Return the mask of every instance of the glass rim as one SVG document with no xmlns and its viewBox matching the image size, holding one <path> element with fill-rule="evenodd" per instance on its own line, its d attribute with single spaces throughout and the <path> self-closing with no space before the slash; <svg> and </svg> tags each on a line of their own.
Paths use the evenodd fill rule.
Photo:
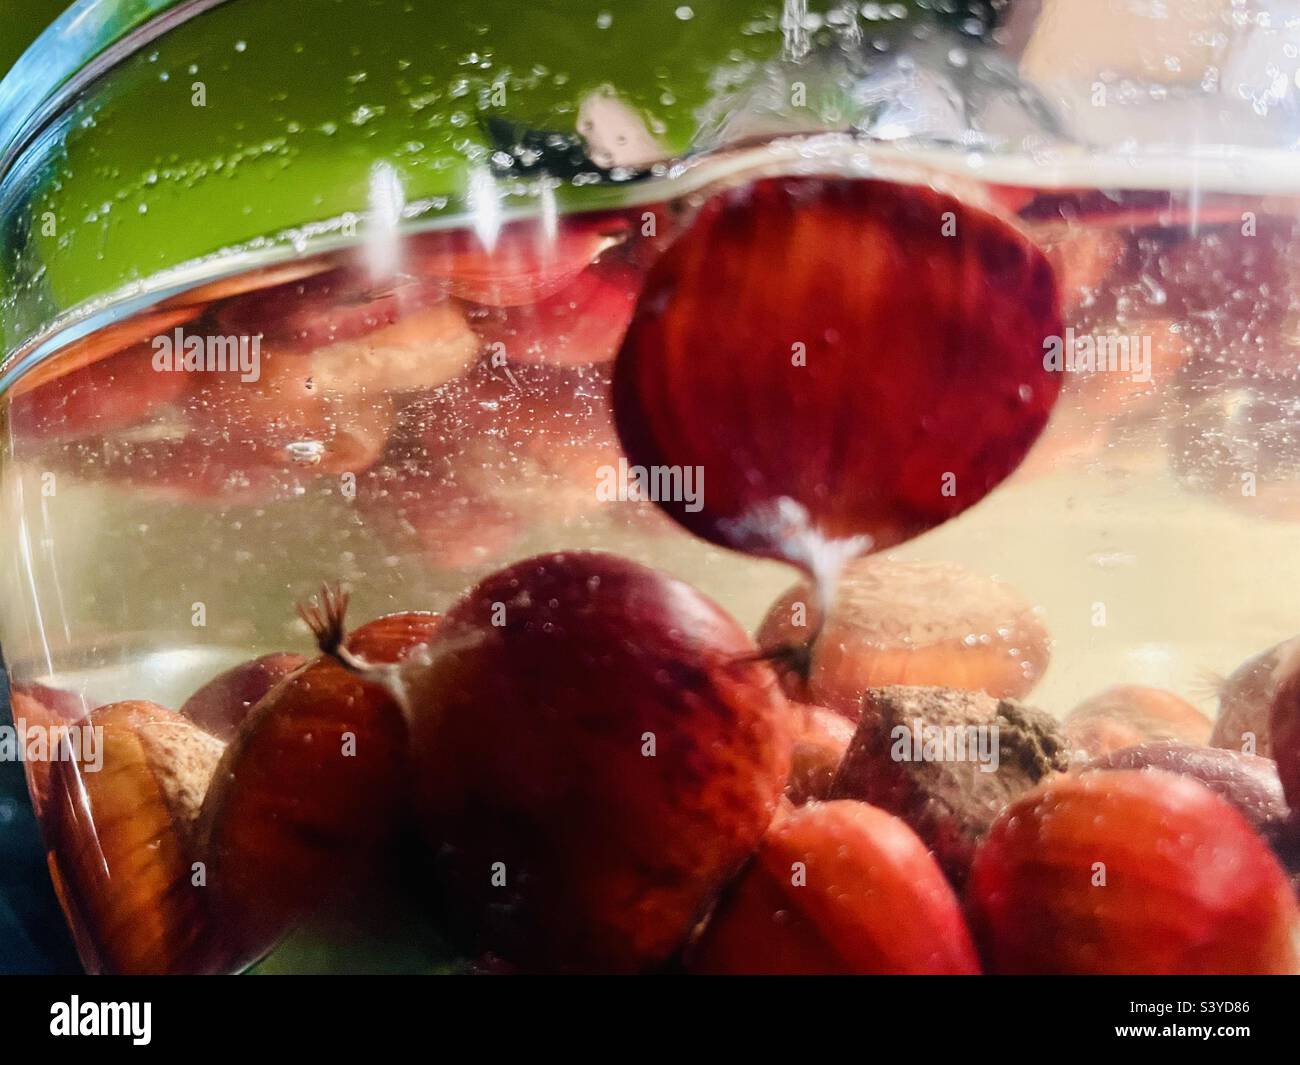
<svg viewBox="0 0 1300 1065">
<path fill-rule="evenodd" d="M 15 160 L 71 97 L 126 58 L 175 27 L 229 0 L 75 0 L 31 43 L 0 82 L 0 181 L 4 180 Z"/>
</svg>

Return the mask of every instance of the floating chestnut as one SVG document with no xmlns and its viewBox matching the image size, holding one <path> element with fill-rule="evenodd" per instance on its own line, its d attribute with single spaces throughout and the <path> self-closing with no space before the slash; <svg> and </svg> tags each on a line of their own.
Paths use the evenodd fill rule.
<svg viewBox="0 0 1300 1065">
<path fill-rule="evenodd" d="M 837 177 L 776 177 L 721 192 L 705 203 L 688 229 L 651 269 L 615 366 L 613 397 L 616 425 L 630 461 L 646 468 L 702 469 L 706 481 L 702 507 L 682 497 L 659 502 L 684 527 L 716 543 L 827 573 L 843 557 L 888 547 L 922 533 L 975 504 L 1015 469 L 1048 420 L 1061 380 L 1044 366 L 1044 340 L 1063 333 L 1051 268 L 1038 247 L 997 217 L 928 188 Z"/>
<path fill-rule="evenodd" d="M 1226 800 L 1195 780 L 1158 771 L 1116 771 L 1057 776 L 1012 804 L 1001 816 L 975 854 L 968 887 L 969 911 L 989 969 L 997 973 L 1128 974 L 1293 973 L 1300 964 L 1295 937 L 1300 913 L 1283 870 L 1260 836 Z"/>
<path fill-rule="evenodd" d="M 244 381 L 237 375 L 206 377 L 187 399 L 186 414 L 193 436 L 203 444 L 232 453 L 248 465 L 277 465 L 306 468 L 325 473 L 362 472 L 381 456 L 394 419 L 392 403 L 382 392 L 361 397 L 323 390 L 314 379 L 310 358 L 266 352 L 257 381 Z"/>
<path fill-rule="evenodd" d="M 313 350 L 306 371 L 315 387 L 323 392 L 360 397 L 379 392 L 409 392 L 437 387 L 467 369 L 479 351 L 480 341 L 466 321 L 461 309 L 448 300 L 415 311 L 361 337 L 336 341 Z"/>
<path fill-rule="evenodd" d="M 173 307 L 155 310 L 123 322 L 109 324 L 63 348 L 55 358 L 48 359 L 24 374 L 14 385 L 12 394 L 15 399 L 40 389 L 50 382 L 89 366 L 101 360 L 150 343 L 153 338 L 197 317 L 203 308 L 195 307 Z"/>
<path fill-rule="evenodd" d="M 493 351 L 501 352 L 512 362 L 569 365 L 605 362 L 614 359 L 631 318 L 642 274 L 626 263 L 601 261 L 580 274 L 571 284 L 539 303 L 521 307 L 489 308 L 471 317 L 471 322 Z"/>
<path fill-rule="evenodd" d="M 189 434 L 173 438 L 124 441 L 92 438 L 65 448 L 59 459 L 75 473 L 91 468 L 107 483 L 130 490 L 135 498 L 160 500 L 214 508 L 259 504 L 300 495 L 318 472 L 312 466 L 286 466 L 253 449 L 227 448 Z"/>
<path fill-rule="evenodd" d="M 205 309 L 218 302 L 266 289 L 285 291 L 282 287 L 326 272 L 332 268 L 332 260 L 328 257 L 294 258 L 269 266 L 219 278 L 183 291 L 167 299 L 162 307 L 198 307 Z"/>
<path fill-rule="evenodd" d="M 863 802 L 835 801 L 782 810 L 765 836 L 751 865 L 730 889 L 686 959 L 689 970 L 698 973 L 782 975 L 977 974 L 980 966 L 958 900 L 920 839 L 899 819 Z"/>
<path fill-rule="evenodd" d="M 1128 245 L 1124 234 L 1110 229 L 1087 228 L 1070 224 L 1055 224 L 1033 231 L 1056 274 L 1061 293 L 1063 305 L 1067 312 L 1088 305 L 1102 295 L 1103 284 L 1123 263 Z"/>
<path fill-rule="evenodd" d="M 603 472 L 616 469 L 621 453 L 608 410 L 608 366 L 499 365 L 484 359 L 467 373 L 404 403 L 385 453 L 358 482 L 357 503 L 395 549 L 413 546 L 437 567 L 469 568 L 500 564 L 531 527 L 587 520 L 604 505 L 599 494 Z M 657 514 L 648 506 L 615 508 L 629 515 Z"/>
<path fill-rule="evenodd" d="M 1288 214 L 1257 213 L 1257 205 L 1238 204 L 1226 210 L 1228 225 L 1213 227 L 1163 250 L 1148 267 L 1152 278 L 1169 297 L 1161 312 L 1185 323 L 1188 341 L 1199 352 L 1206 353 L 1189 375 L 1199 392 L 1269 379 L 1275 382 L 1295 382 L 1295 369 L 1291 297 L 1293 282 L 1291 272 L 1300 241 L 1300 223 L 1291 204 Z M 1252 229 L 1243 225 L 1245 210 L 1254 215 Z"/>
<path fill-rule="evenodd" d="M 368 519 L 394 548 L 415 548 L 435 567 L 469 567 L 499 560 L 522 536 L 527 525 L 519 510 L 520 491 L 507 491 L 507 486 L 516 486 L 515 438 L 504 439 L 500 423 L 504 412 L 520 399 L 509 376 L 480 361 L 470 371 L 403 404 L 383 456 L 358 480 L 357 503 Z M 526 389 L 527 375 L 515 375 L 513 379 Z"/>
<path fill-rule="evenodd" d="M 404 247 L 404 269 L 414 275 L 440 281 L 453 295 L 471 302 L 497 307 L 533 304 L 561 291 L 606 250 L 624 241 L 630 233 L 630 220 L 615 214 L 568 218 L 553 230 L 532 221 L 508 223 L 489 239 L 472 230 L 436 231 L 412 237 Z"/>
<path fill-rule="evenodd" d="M 880 557 L 855 560 L 843 568 L 830 609 L 823 619 L 812 587 L 800 584 L 776 600 L 756 636 L 761 648 L 774 652 L 806 646 L 803 668 L 789 672 L 785 679 L 791 694 L 834 709 L 856 721 L 866 689 L 894 685 L 930 685 L 984 691 L 996 697 L 1026 695 L 1044 671 L 1050 658 L 1050 637 L 1037 610 L 1011 587 L 946 562 L 904 561 Z"/>
<path fill-rule="evenodd" d="M 376 287 L 364 273 L 350 267 L 340 267 L 234 297 L 220 304 L 213 313 L 221 331 L 235 335 L 260 336 L 262 343 L 275 350 L 306 354 L 335 343 L 363 338 L 445 300 L 445 289 L 439 284 L 410 279 Z"/>
<path fill-rule="evenodd" d="M 190 384 L 183 374 L 155 372 L 151 362 L 152 353 L 148 345 L 138 345 L 66 373 L 14 398 L 11 410 L 12 428 L 15 435 L 29 439 L 71 439 L 128 428 L 147 421 L 169 403 L 176 401 Z"/>
</svg>

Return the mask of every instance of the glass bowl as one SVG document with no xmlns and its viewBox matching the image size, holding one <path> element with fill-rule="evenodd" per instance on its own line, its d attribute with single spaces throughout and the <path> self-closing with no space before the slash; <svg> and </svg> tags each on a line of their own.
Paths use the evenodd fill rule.
<svg viewBox="0 0 1300 1065">
<path fill-rule="evenodd" d="M 1008 801 L 1146 766 L 1209 783 L 1226 824 L 1244 799 L 1220 778 L 1248 777 L 1268 800 L 1245 816 L 1267 880 L 1296 858 L 1282 793 L 1270 746 L 1299 579 L 1300 449 L 1296 439 L 1297 24 L 1211 0 L 1177 16 L 1070 0 L 932 11 L 930 3 L 841 5 L 469 0 L 83 1 L 46 32 L 0 85 L 0 475 L 4 504 L 0 635 L 13 692 L 28 776 L 60 900 L 91 971 L 414 971 L 698 968 L 697 948 L 725 969 L 798 968 L 795 947 L 731 962 L 702 921 L 742 896 L 740 866 L 809 800 L 870 801 L 907 821 L 969 904 L 982 967 L 1108 968 L 1086 949 L 1008 955 L 968 868 L 904 800 L 854 793 L 849 771 L 898 684 L 986 694 L 963 708 L 1008 742 L 1008 706 L 1031 705 L 1046 761 L 961 829 L 974 850 Z M 779 634 L 798 567 L 688 530 L 669 507 L 607 485 L 636 464 L 610 394 L 634 316 L 656 314 L 645 288 L 711 205 L 759 184 L 818 180 L 930 190 L 1025 241 L 1052 271 L 1062 324 L 1050 422 L 986 500 L 850 564 L 807 634 Z M 589 826 L 591 854 L 620 849 L 598 831 L 638 805 L 632 780 L 594 801 L 586 752 L 541 765 L 528 728 L 492 736 L 529 799 L 503 800 L 482 840 L 534 839 L 502 862 L 428 824 L 419 722 L 442 705 L 413 693 L 442 662 L 442 623 L 521 559 L 554 576 L 574 556 L 593 567 L 633 565 L 721 605 L 768 677 L 796 774 L 764 797 L 760 827 L 723 854 L 701 821 L 663 824 L 698 875 L 672 930 L 648 947 L 664 887 L 617 877 L 618 927 L 591 916 L 581 935 L 621 947 L 560 949 L 538 927 L 571 928 L 584 891 L 554 870 L 550 815 Z M 377 618 L 353 671 L 329 659 L 340 586 L 351 631 Z M 907 786 L 972 788 L 989 764 L 959 757 Z M 852 422 L 896 416 L 867 386 L 842 398 Z M 580 668 L 549 683 L 520 713 L 542 713 L 585 681 Z M 1184 969 L 1187 954 L 1133 956 L 1110 943 L 1112 967 Z M 667 665 L 653 674 L 688 717 L 697 694 Z M 1294 966 L 1243 948 L 1219 966 Z M 739 293 L 716 293 L 718 320 L 745 312 Z M 765 427 L 796 457 L 807 444 L 771 420 Z M 1004 290 L 986 312 L 993 321 L 1024 295 Z M 462 884 L 465 861 L 499 896 Z M 582 814 L 550 802 L 556 789 L 581 798 Z M 752 476 L 741 459 L 709 480 Z M 695 415 L 727 422 L 727 402 Z M 901 295 L 921 282 L 887 277 Z"/>
</svg>

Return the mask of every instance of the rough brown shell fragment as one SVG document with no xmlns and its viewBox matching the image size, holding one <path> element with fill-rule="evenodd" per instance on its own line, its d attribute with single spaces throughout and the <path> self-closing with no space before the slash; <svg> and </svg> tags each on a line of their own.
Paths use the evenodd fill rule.
<svg viewBox="0 0 1300 1065">
<path fill-rule="evenodd" d="M 1010 699 L 995 699 L 983 693 L 935 687 L 894 686 L 867 690 L 861 720 L 831 789 L 832 799 L 855 799 L 875 804 L 903 818 L 926 841 L 950 879 L 959 884 L 964 881 L 975 844 L 1009 803 L 1051 773 L 1067 768 L 1066 744 L 1056 721 L 1047 714 Z"/>
</svg>

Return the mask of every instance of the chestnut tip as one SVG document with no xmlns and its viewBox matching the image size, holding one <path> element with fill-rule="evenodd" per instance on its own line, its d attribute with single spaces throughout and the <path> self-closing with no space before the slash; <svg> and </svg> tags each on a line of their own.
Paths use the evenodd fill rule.
<svg viewBox="0 0 1300 1065">
<path fill-rule="evenodd" d="M 338 659 L 346 638 L 345 616 L 349 602 L 349 593 L 343 590 L 340 584 L 322 583 L 319 594 L 307 602 L 297 604 L 297 614 L 311 631 L 322 654 Z"/>
</svg>

